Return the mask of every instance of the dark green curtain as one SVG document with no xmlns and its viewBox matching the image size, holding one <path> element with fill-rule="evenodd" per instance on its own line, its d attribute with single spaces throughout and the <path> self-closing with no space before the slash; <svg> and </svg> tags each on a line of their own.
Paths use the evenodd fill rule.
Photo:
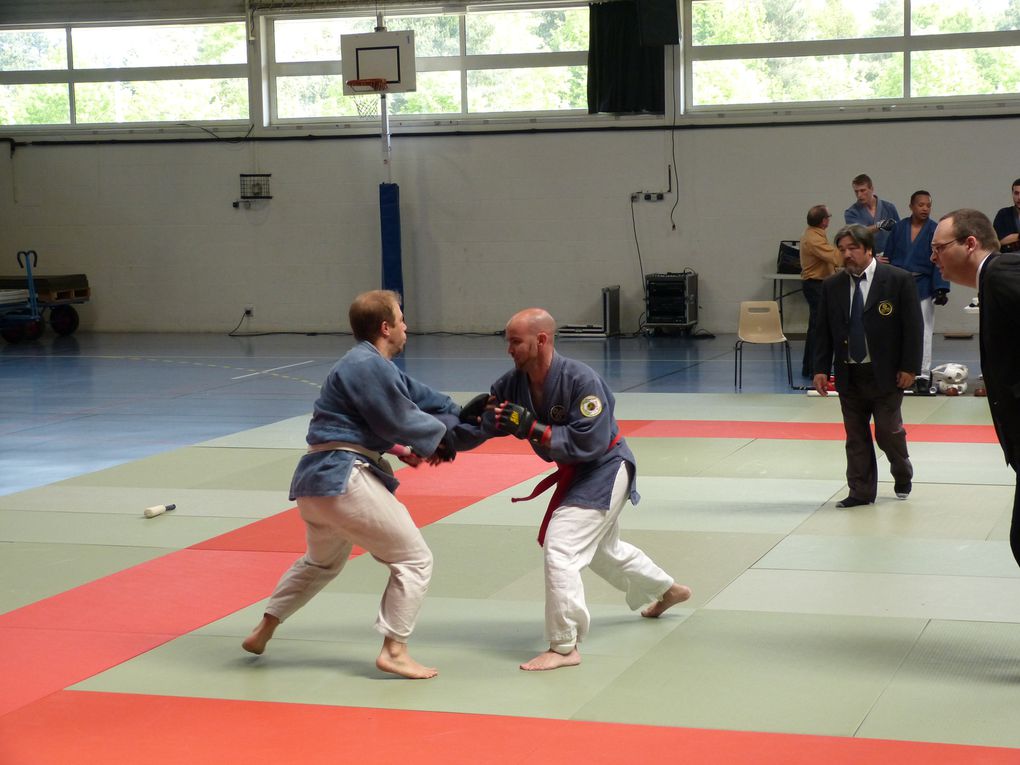
<svg viewBox="0 0 1020 765">
<path fill-rule="evenodd" d="M 641 46 L 640 42 L 637 4 L 631 0 L 590 4 L 590 32 L 588 62 L 588 113 L 664 113 L 664 45 Z"/>
</svg>

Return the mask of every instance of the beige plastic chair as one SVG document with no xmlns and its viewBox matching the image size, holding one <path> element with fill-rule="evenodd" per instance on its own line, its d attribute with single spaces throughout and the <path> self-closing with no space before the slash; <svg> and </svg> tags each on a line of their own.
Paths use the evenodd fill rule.
<svg viewBox="0 0 1020 765">
<path fill-rule="evenodd" d="M 743 301 L 740 305 L 740 311 L 738 327 L 738 339 L 735 344 L 734 384 L 738 389 L 742 388 L 742 361 L 743 347 L 744 343 L 761 344 L 770 344 L 783 343 L 785 350 L 789 386 L 793 388 L 793 381 L 790 344 L 783 332 L 778 303 L 774 301 Z"/>
</svg>

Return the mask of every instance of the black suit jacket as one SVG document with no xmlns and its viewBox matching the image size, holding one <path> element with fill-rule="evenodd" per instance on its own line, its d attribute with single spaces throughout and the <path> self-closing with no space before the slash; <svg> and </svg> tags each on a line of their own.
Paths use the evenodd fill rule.
<svg viewBox="0 0 1020 765">
<path fill-rule="evenodd" d="M 914 279 L 910 273 L 891 265 L 877 262 L 864 313 L 865 332 L 876 381 L 881 392 L 892 392 L 897 389 L 896 376 L 899 371 L 916 373 L 920 370 L 923 340 L 923 320 Z M 845 270 L 830 277 L 823 282 L 818 314 L 818 333 L 814 356 L 814 372 L 827 374 L 834 368 L 837 390 L 842 388 L 847 372 L 851 278 Z"/>
<path fill-rule="evenodd" d="M 1003 254 L 993 253 L 985 263 L 981 271 L 979 285 L 981 366 L 993 422 L 1007 461 L 1015 469 L 1020 469 L 1020 346 L 1020 254 Z"/>
</svg>

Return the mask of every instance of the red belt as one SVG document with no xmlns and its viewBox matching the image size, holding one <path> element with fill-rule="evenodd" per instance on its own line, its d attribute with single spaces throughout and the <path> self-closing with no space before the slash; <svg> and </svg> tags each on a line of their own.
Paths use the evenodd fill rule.
<svg viewBox="0 0 1020 765">
<path fill-rule="evenodd" d="M 537 540 L 540 546 L 544 546 L 545 535 L 553 514 L 560 505 L 568 490 L 572 485 L 577 472 L 578 464 L 556 463 L 557 470 L 539 482 L 528 497 L 511 498 L 511 502 L 529 501 L 542 494 L 555 484 L 556 488 L 548 505 L 539 529 Z M 621 438 L 619 432 L 613 439 L 607 449 L 607 453 L 615 447 Z"/>
</svg>

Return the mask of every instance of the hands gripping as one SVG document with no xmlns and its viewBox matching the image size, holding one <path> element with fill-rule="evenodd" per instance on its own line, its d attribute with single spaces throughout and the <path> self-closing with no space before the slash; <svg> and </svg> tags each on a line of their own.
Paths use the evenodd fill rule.
<svg viewBox="0 0 1020 765">
<path fill-rule="evenodd" d="M 501 431 L 512 435 L 520 439 L 526 439 L 535 444 L 546 445 L 550 442 L 553 428 L 538 421 L 534 413 L 520 405 L 505 401 L 494 410 L 496 428 Z"/>
</svg>

